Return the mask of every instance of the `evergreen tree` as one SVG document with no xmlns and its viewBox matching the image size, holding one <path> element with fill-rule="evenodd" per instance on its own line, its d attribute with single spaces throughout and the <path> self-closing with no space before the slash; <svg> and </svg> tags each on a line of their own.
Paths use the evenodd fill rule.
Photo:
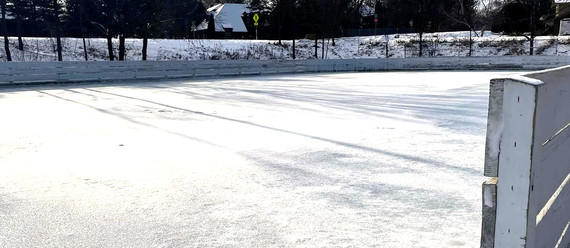
<svg viewBox="0 0 570 248">
<path fill-rule="evenodd" d="M 278 41 L 280 45 L 285 31 L 285 36 L 291 36 L 291 25 L 294 25 L 295 21 L 293 17 L 295 9 L 296 0 L 274 0 L 272 4 L 272 8 L 269 16 L 270 22 L 276 28 Z"/>
<path fill-rule="evenodd" d="M 56 48 L 58 62 L 63 60 L 62 53 L 62 46 L 61 39 L 62 31 L 61 20 L 60 18 L 63 13 L 62 9 L 64 3 L 57 0 L 35 0 L 34 3 L 34 8 L 37 8 L 38 15 L 40 20 L 44 22 L 47 26 L 46 27 L 51 34 L 51 36 L 56 38 Z"/>
<path fill-rule="evenodd" d="M 253 12 L 264 12 L 269 9 L 269 4 L 268 0 L 251 0 L 246 4 L 248 4 L 248 8 Z"/>
<path fill-rule="evenodd" d="M 26 16 L 27 1 L 21 0 L 11 0 L 12 4 L 8 6 L 7 5 L 8 12 L 9 11 L 12 18 L 16 20 L 16 34 L 18 38 L 18 48 L 21 52 L 22 51 L 24 50 L 24 46 L 22 38 L 23 32 L 23 22 L 22 24 L 25 14 Z"/>
<path fill-rule="evenodd" d="M 94 5 L 98 8 L 95 10 L 98 15 L 95 15 L 91 22 L 96 27 L 100 34 L 103 34 L 107 40 L 107 44 L 109 60 L 112 61 L 115 59 L 113 45 L 113 36 L 117 33 L 118 21 L 118 8 L 119 6 L 117 0 L 95 0 Z"/>
<path fill-rule="evenodd" d="M 161 36 L 167 38 L 185 38 L 190 37 L 191 26 L 192 22 L 199 24 L 206 18 L 206 9 L 201 1 L 191 0 L 164 0 L 163 7 L 158 14 L 158 18 L 160 21 Z"/>
<path fill-rule="evenodd" d="M 80 36 L 83 42 L 84 58 L 88 62 L 88 58 L 86 36 L 93 37 L 95 32 L 94 26 L 91 21 L 97 18 L 94 16 L 96 12 L 97 6 L 95 6 L 93 1 L 89 0 L 66 0 L 66 12 L 64 18 L 66 34 L 72 36 Z"/>
<path fill-rule="evenodd" d="M 147 60 L 148 38 L 157 33 L 158 33 L 159 29 L 160 20 L 159 19 L 159 13 L 164 5 L 164 0 L 137 0 L 135 5 L 137 6 L 137 10 L 135 14 L 135 18 L 134 22 L 135 24 L 136 32 L 139 36 L 143 38 L 142 60 Z"/>
</svg>

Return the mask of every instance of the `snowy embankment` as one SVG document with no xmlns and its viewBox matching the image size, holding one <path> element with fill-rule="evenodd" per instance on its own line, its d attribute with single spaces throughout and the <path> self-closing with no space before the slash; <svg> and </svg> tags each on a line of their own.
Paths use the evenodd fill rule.
<svg viewBox="0 0 570 248">
<path fill-rule="evenodd" d="M 175 40 L 155 39 L 149 41 L 148 60 L 210 60 L 233 59 L 292 59 L 292 41 L 283 41 L 281 45 L 276 41 L 259 40 Z M 331 59 L 374 58 L 385 58 L 387 49 L 390 58 L 418 57 L 419 34 L 400 34 L 398 35 L 387 35 L 352 37 L 336 39 L 336 45 L 332 46 L 332 40 L 325 40 L 323 49 L 323 42 L 319 40 L 318 57 Z M 473 46 L 472 56 L 491 56 L 524 55 L 529 53 L 529 41 L 523 37 L 504 36 L 487 32 L 482 35 L 473 33 Z M 436 57 L 465 56 L 469 55 L 469 32 L 430 33 L 424 35 L 424 47 L 423 56 Z M 57 57 L 55 51 L 55 38 L 24 38 L 24 52 L 17 49 L 17 39 L 13 36 L 10 40 L 13 60 L 18 61 L 55 61 Z M 567 55 L 570 51 L 570 37 L 545 36 L 535 38 L 535 54 L 542 55 Z M 82 39 L 74 38 L 63 38 L 63 56 L 65 61 L 79 61 L 84 60 Z M 106 39 L 92 38 L 87 40 L 87 47 L 89 60 L 107 60 L 108 56 Z M 296 51 L 297 58 L 303 59 L 314 58 L 315 51 L 314 40 L 302 39 L 297 42 Z M 127 60 L 141 60 L 142 39 L 128 39 L 126 43 L 127 55 Z M 5 61 L 5 51 L 0 48 L 0 60 Z M 115 40 L 114 49 L 118 50 L 118 40 Z"/>
</svg>

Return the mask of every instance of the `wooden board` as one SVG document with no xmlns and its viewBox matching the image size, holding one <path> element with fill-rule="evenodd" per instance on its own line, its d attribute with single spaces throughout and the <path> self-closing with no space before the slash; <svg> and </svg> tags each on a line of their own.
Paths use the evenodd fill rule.
<svg viewBox="0 0 570 248">
<path fill-rule="evenodd" d="M 481 248 L 494 248 L 495 240 L 496 208 L 497 210 L 497 187 L 498 179 L 495 177 L 490 179 L 483 184 L 482 191 L 482 218 L 482 223 Z"/>
<path fill-rule="evenodd" d="M 539 248 L 546 247 L 565 248 L 570 247 L 570 82 L 570 66 L 516 77 L 492 80 L 491 84 L 485 166 L 485 174 L 489 176 L 498 175 L 494 247 L 516 247 Z M 483 208 L 482 246 L 489 247 L 490 240 L 489 235 L 493 230 L 488 217 L 488 209 Z M 484 192 L 484 201 L 489 202 Z M 494 148 L 498 145 L 499 149 Z"/>
</svg>

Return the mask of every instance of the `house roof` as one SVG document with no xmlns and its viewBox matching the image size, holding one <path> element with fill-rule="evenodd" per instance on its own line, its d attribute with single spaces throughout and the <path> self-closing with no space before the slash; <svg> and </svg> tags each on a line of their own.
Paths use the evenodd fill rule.
<svg viewBox="0 0 570 248">
<path fill-rule="evenodd" d="M 215 24 L 215 32 L 224 32 L 224 28 L 233 28 L 233 32 L 246 32 L 248 31 L 242 19 L 243 12 L 249 13 L 250 11 L 246 4 L 219 4 L 207 9 L 208 13 L 213 15 Z M 208 20 L 206 20 L 198 25 L 197 30 L 206 30 L 208 27 Z"/>
<path fill-rule="evenodd" d="M 375 14 L 375 10 L 374 8 L 367 5 L 364 5 L 360 7 L 359 12 L 362 17 L 374 16 L 373 15 Z"/>
</svg>

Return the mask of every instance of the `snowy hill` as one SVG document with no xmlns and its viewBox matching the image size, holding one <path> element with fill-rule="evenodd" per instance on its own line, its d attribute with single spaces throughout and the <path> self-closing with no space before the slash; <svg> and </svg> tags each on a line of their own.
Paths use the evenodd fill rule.
<svg viewBox="0 0 570 248">
<path fill-rule="evenodd" d="M 149 41 L 148 60 L 210 60 L 233 59 L 292 59 L 292 42 L 288 40 L 279 45 L 277 41 L 259 40 L 173 40 L 155 39 Z M 384 35 L 341 38 L 337 39 L 334 47 L 331 40 L 325 40 L 324 47 L 324 57 L 328 59 L 371 58 L 385 58 L 387 42 L 389 58 L 418 57 L 418 34 Z M 473 56 L 499 56 L 528 54 L 530 42 L 523 37 L 504 36 L 486 32 L 481 37 L 473 36 Z M 424 49 L 423 56 L 432 57 L 467 56 L 469 52 L 469 32 L 430 33 L 424 35 Z M 24 52 L 17 50 L 17 39 L 13 36 L 10 40 L 13 60 L 18 61 L 56 61 L 55 44 L 55 38 L 24 38 L 25 47 Z M 570 41 L 568 37 L 546 36 L 536 38 L 535 45 L 535 54 L 542 55 L 568 55 L 570 51 Z M 77 38 L 62 38 L 64 61 L 84 61 L 82 41 Z M 87 48 L 90 60 L 106 60 L 108 55 L 106 39 L 87 39 Z M 314 40 L 302 39 L 297 41 L 296 50 L 297 58 L 302 59 L 314 58 Z M 127 60 L 141 60 L 142 39 L 127 39 Z M 318 45 L 318 57 L 323 58 L 322 39 Z M 0 49 L 0 60 L 5 61 L 4 49 Z M 118 48 L 118 40 L 113 47 Z"/>
</svg>

